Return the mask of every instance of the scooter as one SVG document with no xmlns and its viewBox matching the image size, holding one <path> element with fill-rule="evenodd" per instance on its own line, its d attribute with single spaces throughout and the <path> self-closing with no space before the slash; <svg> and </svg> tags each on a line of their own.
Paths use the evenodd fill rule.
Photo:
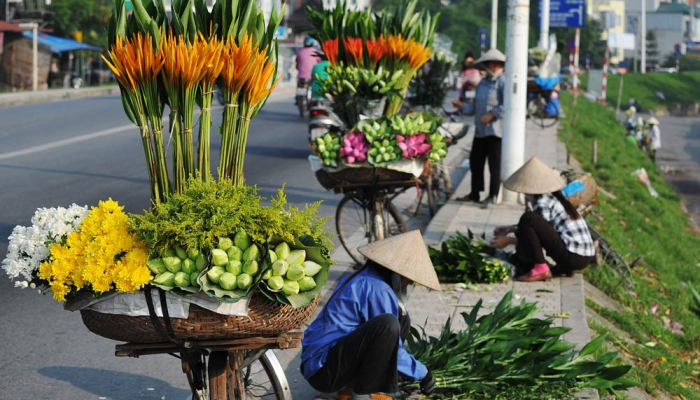
<svg viewBox="0 0 700 400">
<path fill-rule="evenodd" d="M 299 113 L 301 118 L 306 119 L 309 113 L 309 107 L 312 97 L 312 88 L 311 81 L 307 79 L 298 79 L 295 99 L 295 103 L 299 109 Z"/>
<path fill-rule="evenodd" d="M 317 99 L 311 101 L 309 126 L 308 130 L 310 143 L 314 141 L 316 138 L 324 136 L 327 132 L 341 134 L 346 132 L 347 128 L 343 122 L 332 110 L 330 101 L 326 99 Z"/>
</svg>

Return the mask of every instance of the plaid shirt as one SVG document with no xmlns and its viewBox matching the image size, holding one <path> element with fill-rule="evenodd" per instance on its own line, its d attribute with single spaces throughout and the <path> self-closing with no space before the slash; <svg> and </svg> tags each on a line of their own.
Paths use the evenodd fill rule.
<svg viewBox="0 0 700 400">
<path fill-rule="evenodd" d="M 595 256 L 595 248 L 587 224 L 583 218 L 572 220 L 567 213 L 564 207 L 556 198 L 548 194 L 537 197 L 532 209 L 539 214 L 554 227 L 559 234 L 566 246 L 569 252 L 582 256 Z"/>
</svg>

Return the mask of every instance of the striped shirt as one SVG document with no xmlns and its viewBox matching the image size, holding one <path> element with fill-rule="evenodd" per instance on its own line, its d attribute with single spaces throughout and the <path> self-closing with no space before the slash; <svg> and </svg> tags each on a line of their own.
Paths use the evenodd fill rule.
<svg viewBox="0 0 700 400">
<path fill-rule="evenodd" d="M 547 194 L 537 197 L 533 206 L 533 210 L 539 214 L 554 227 L 559 234 L 565 244 L 568 251 L 581 256 L 595 256 L 595 248 L 586 221 L 582 218 L 575 220 L 571 219 L 563 206 L 558 199 L 551 195 Z"/>
</svg>

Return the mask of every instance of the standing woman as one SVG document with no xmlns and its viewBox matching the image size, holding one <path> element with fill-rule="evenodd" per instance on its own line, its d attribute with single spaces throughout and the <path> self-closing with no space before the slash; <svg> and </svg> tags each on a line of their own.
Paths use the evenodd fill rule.
<svg viewBox="0 0 700 400">
<path fill-rule="evenodd" d="M 649 154 L 652 160 L 656 163 L 656 158 L 658 150 L 661 148 L 661 142 L 659 125 L 659 121 L 655 117 L 651 117 L 648 121 L 650 128 L 649 139 L 650 143 Z"/>
<path fill-rule="evenodd" d="M 436 382 L 428 369 L 404 349 L 402 342 L 406 339 L 410 326 L 410 319 L 405 311 L 401 313 L 398 300 L 405 292 L 409 283 L 416 282 L 434 290 L 440 290 L 439 281 L 419 231 L 414 231 L 368 244 L 357 250 L 369 259 L 362 269 L 341 280 L 321 312 L 305 332 L 302 343 L 301 372 L 314 389 L 324 393 L 343 392 L 337 397 L 345 399 L 351 394 L 353 400 L 394 399 L 398 392 L 398 374 L 411 381 L 420 382 L 420 390 L 425 394 L 432 393 Z"/>
<path fill-rule="evenodd" d="M 491 49 L 474 63 L 486 70 L 486 78 L 481 80 L 476 88 L 475 107 L 475 136 L 470 155 L 470 166 L 472 174 L 472 182 L 470 194 L 456 200 L 480 202 L 480 192 L 485 190 L 484 177 L 485 165 L 488 160 L 490 174 L 489 195 L 481 202 L 485 204 L 494 203 L 498 197 L 500 186 L 501 145 L 505 79 L 503 73 L 506 60 L 505 55 L 496 49 Z M 454 105 L 461 109 L 463 105 L 456 101 Z"/>
<path fill-rule="evenodd" d="M 537 158 L 533 157 L 522 167 L 506 180 L 504 185 L 507 189 L 527 195 L 527 201 L 531 209 L 522 215 L 517 225 L 497 227 L 490 245 L 499 248 L 503 248 L 509 245 L 516 245 L 516 259 L 520 267 L 528 271 L 515 279 L 520 281 L 531 282 L 551 279 L 553 275 L 573 275 L 574 271 L 581 270 L 593 262 L 595 254 L 595 248 L 586 222 L 578 213 L 576 209 L 563 195 L 561 190 L 566 185 L 561 176 Z M 550 269 L 545 259 L 543 250 L 556 262 L 556 266 Z M 514 232 L 514 237 L 507 235 Z"/>
</svg>

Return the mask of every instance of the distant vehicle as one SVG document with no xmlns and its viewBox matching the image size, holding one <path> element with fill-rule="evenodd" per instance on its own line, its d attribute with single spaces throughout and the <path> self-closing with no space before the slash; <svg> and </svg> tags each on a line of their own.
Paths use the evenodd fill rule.
<svg viewBox="0 0 700 400">
<path fill-rule="evenodd" d="M 674 67 L 662 67 L 664 68 L 660 68 L 656 69 L 656 72 L 665 73 L 676 73 L 679 71 Z"/>
</svg>

